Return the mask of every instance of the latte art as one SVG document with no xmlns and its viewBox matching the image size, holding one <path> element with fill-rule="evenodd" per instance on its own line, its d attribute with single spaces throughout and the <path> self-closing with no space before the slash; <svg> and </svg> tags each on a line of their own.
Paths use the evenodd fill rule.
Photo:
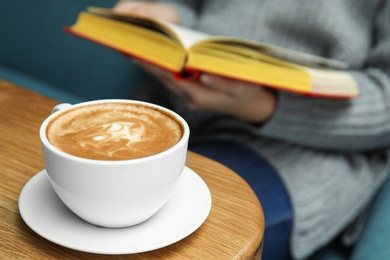
<svg viewBox="0 0 390 260">
<path fill-rule="evenodd" d="M 103 156 L 107 155 L 111 157 L 115 157 L 115 155 L 132 148 L 136 142 L 144 142 L 148 139 L 154 137 L 143 137 L 145 130 L 145 125 L 141 122 L 110 122 L 85 131 L 81 131 L 77 133 L 80 137 L 79 145 L 84 148 L 89 148 L 94 149 L 96 153 L 100 152 Z M 119 146 L 116 144 L 122 144 Z"/>
<path fill-rule="evenodd" d="M 97 127 L 97 129 L 91 129 L 93 133 L 85 137 L 94 139 L 92 141 L 84 140 L 86 144 L 81 143 L 82 146 L 88 145 L 88 143 L 95 144 L 96 142 L 103 143 L 115 141 L 122 139 L 126 139 L 132 142 L 140 141 L 142 137 L 143 132 L 145 131 L 145 127 L 142 125 L 137 126 L 135 122 L 114 122 L 106 124 Z"/>
<path fill-rule="evenodd" d="M 72 109 L 52 120 L 47 131 L 49 141 L 55 146 L 66 153 L 85 158 L 103 160 L 123 160 L 143 157 L 155 154 L 170 148 L 178 142 L 182 135 L 182 130 L 180 125 L 176 120 L 165 113 L 156 109 L 150 107 L 117 103 L 104 103 L 100 104 L 89 105 Z"/>
</svg>

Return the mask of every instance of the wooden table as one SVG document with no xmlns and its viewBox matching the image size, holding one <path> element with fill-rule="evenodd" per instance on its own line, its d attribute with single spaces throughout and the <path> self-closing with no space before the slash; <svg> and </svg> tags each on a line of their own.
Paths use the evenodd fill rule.
<svg viewBox="0 0 390 260">
<path fill-rule="evenodd" d="M 27 181 L 38 172 L 43 169 L 44 165 L 38 133 L 40 125 L 50 113 L 52 107 L 60 103 L 0 79 L 0 259 L 51 259 L 55 258 L 68 259 L 179 259 L 260 259 L 261 253 L 264 229 L 264 218 L 260 204 L 255 194 L 243 179 L 229 169 L 214 161 L 191 152 L 188 153 L 187 165 L 203 178 L 210 190 L 213 202 L 211 211 L 208 218 L 199 229 L 186 238 L 167 247 L 140 254 L 124 255 L 99 255 L 82 252 L 63 247 L 53 243 L 41 237 L 31 230 L 24 222 L 19 213 L 18 206 L 19 193 Z"/>
</svg>

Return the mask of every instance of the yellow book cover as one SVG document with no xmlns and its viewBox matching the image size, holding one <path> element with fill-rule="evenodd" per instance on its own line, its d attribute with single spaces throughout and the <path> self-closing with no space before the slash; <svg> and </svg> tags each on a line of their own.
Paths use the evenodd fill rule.
<svg viewBox="0 0 390 260">
<path fill-rule="evenodd" d="M 348 65 L 343 62 L 307 54 L 270 45 L 222 36 L 213 36 L 181 26 L 164 21 L 116 12 L 110 9 L 95 7 L 91 7 L 80 13 L 74 25 L 66 27 L 67 32 L 111 48 L 126 54 L 149 62 L 173 72 L 175 76 L 179 78 L 183 75 L 187 75 L 189 79 L 193 79 L 202 72 L 210 73 L 234 79 L 258 84 L 267 87 L 308 95 L 335 98 L 351 98 L 359 95 L 357 84 L 352 76 L 345 71 Z"/>
</svg>

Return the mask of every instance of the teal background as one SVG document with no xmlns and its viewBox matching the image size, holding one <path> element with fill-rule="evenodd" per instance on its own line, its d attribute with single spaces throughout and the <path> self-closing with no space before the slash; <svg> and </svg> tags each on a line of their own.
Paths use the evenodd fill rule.
<svg viewBox="0 0 390 260">
<path fill-rule="evenodd" d="M 65 32 L 65 26 L 74 24 L 80 11 L 91 5 L 106 7 L 112 7 L 117 1 L 105 0 L 0 0 L 0 77 L 7 79 L 23 86 L 51 97 L 60 101 L 75 103 L 80 101 L 107 98 L 126 98 L 132 89 L 145 74 L 136 67 L 123 55 L 115 51 L 77 37 Z"/>
</svg>

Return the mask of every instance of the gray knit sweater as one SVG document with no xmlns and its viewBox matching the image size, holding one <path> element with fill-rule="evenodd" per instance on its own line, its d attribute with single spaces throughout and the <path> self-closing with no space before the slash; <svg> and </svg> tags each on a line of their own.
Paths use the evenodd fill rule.
<svg viewBox="0 0 390 260">
<path fill-rule="evenodd" d="M 271 120 L 261 126 L 255 126 L 233 118 L 204 111 L 189 111 L 182 102 L 171 95 L 170 100 L 176 110 L 183 115 L 191 126 L 193 140 L 200 139 L 233 139 L 245 143 L 269 161 L 279 173 L 291 197 L 294 215 L 291 243 L 291 252 L 295 258 L 305 258 L 339 234 L 353 223 L 369 203 L 388 174 L 390 157 L 390 1 L 384 0 L 239 0 L 215 0 L 193 1 L 165 0 L 177 8 L 183 20 L 183 24 L 211 34 L 235 36 L 276 45 L 321 56 L 342 60 L 350 64 L 350 72 L 357 81 L 362 94 L 359 98 L 351 100 L 335 100 L 307 97 L 279 91 L 277 109 Z"/>
</svg>

